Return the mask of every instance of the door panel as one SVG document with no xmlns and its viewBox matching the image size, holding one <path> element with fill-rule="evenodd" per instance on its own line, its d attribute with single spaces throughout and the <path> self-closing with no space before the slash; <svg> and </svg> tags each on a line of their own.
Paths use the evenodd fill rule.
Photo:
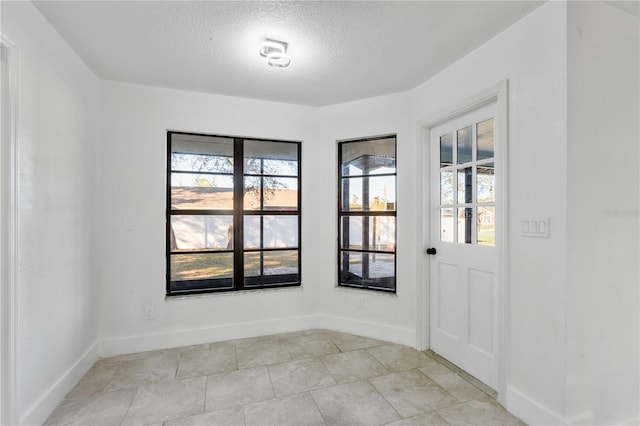
<svg viewBox="0 0 640 426">
<path fill-rule="evenodd" d="M 448 283 L 457 283 L 457 276 L 459 272 L 457 266 L 444 263 L 439 263 L 438 284 L 440 286 L 438 290 L 438 306 L 454 306 L 456 301 L 460 299 L 462 287 L 456 285 L 451 285 Z M 452 309 L 443 309 L 439 311 L 437 326 L 438 330 L 446 334 L 453 339 L 459 339 L 461 332 L 461 324 L 457 321 L 459 313 Z"/>
<path fill-rule="evenodd" d="M 431 318 L 430 347 L 434 351 L 492 388 L 497 388 L 498 365 L 497 354 L 497 256 L 495 226 L 501 218 L 496 217 L 496 175 L 502 172 L 495 167 L 494 148 L 495 103 L 481 108 L 430 129 L 430 224 L 431 246 L 437 249 L 436 255 L 430 256 L 430 314 Z"/>
<path fill-rule="evenodd" d="M 486 313 L 495 311 L 494 301 L 495 297 L 494 291 L 495 287 L 495 275 L 489 272 L 469 269 L 469 284 L 468 288 L 469 296 L 469 301 L 468 305 L 469 313 L 469 344 L 489 355 L 493 355 L 494 351 L 494 337 L 493 333 L 494 325 L 493 323 L 494 319 L 492 315 L 487 315 Z"/>
</svg>

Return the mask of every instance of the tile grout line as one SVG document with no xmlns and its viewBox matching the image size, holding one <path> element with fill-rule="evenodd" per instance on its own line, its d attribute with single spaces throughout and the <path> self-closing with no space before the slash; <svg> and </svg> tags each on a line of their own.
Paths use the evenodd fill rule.
<svg viewBox="0 0 640 426">
<path fill-rule="evenodd" d="M 403 420 L 405 419 L 397 410 L 393 405 L 378 389 L 370 380 L 371 379 L 366 379 L 366 381 L 375 391 L 389 406 L 398 416 L 400 420 L 395 420 L 391 422 L 387 423 L 392 423 L 396 421 Z M 396 373 L 392 373 L 390 374 L 394 374 Z"/>
<path fill-rule="evenodd" d="M 235 364 L 235 369 L 232 371 L 236 371 L 240 369 L 237 355 L 237 348 L 235 344 L 232 345 L 233 349 Z"/>
<path fill-rule="evenodd" d="M 274 396 L 272 399 L 274 399 L 278 398 L 277 393 L 276 395 L 275 389 L 269 368 L 268 367 L 270 366 L 263 366 L 263 367 L 267 372 L 271 386 L 272 392 Z"/>
<path fill-rule="evenodd" d="M 235 370 L 231 370 L 234 371 L 239 371 L 241 370 L 239 366 L 238 355 L 237 351 L 238 349 L 237 345 L 234 343 L 232 343 L 235 361 Z M 247 404 L 242 404 L 244 405 L 237 406 L 242 416 L 243 426 L 246 426 L 246 421 L 245 408 Z M 205 394 L 205 413 L 206 411 L 206 392 Z M 208 390 L 208 381 L 209 377 L 207 377 L 207 392 Z M 272 386 L 272 391 L 273 389 L 273 384 Z M 267 372 L 268 374 L 268 369 Z M 271 378 L 270 381 L 271 383 Z"/>
<path fill-rule="evenodd" d="M 327 371 L 330 377 L 334 380 L 335 384 L 334 386 L 338 386 L 340 385 L 335 377 L 328 368 L 326 364 L 322 358 L 322 356 L 318 356 L 317 358 L 318 358 L 320 362 Z M 323 355 L 326 356 L 328 355 Z M 331 355 L 330 353 L 329 355 Z"/>
<path fill-rule="evenodd" d="M 455 403 L 432 410 L 430 411 L 436 412 L 441 409 L 449 408 L 463 403 L 468 401 L 461 401 L 456 397 L 453 395 L 446 389 L 434 380 L 427 374 L 420 370 L 420 367 L 416 367 L 415 370 L 419 373 L 423 375 L 428 378 L 431 382 L 433 384 L 437 387 L 443 392 L 450 396 L 452 399 L 456 401 Z"/>
<path fill-rule="evenodd" d="M 416 367 L 406 370 L 391 372 L 387 375 L 406 373 L 414 371 L 428 379 L 427 385 L 433 385 L 456 401 L 456 402 L 450 405 L 444 406 L 416 414 L 416 415 L 408 417 L 406 418 L 411 418 L 419 415 L 434 412 L 439 415 L 437 412 L 438 410 L 453 407 L 463 403 L 467 401 L 461 401 L 446 390 L 425 373 L 420 370 L 420 367 Z M 375 384 L 371 382 L 371 379 L 375 379 L 376 377 L 372 377 L 367 380 L 382 397 L 384 399 L 385 399 L 394 410 L 402 418 L 400 419 L 405 419 L 395 408 L 391 402 L 385 397 L 383 393 L 379 391 Z M 376 376 L 379 377 L 383 377 L 386 375 Z"/>
<path fill-rule="evenodd" d="M 308 391 L 309 394 L 316 407 L 322 418 L 325 425 L 328 425 L 327 421 L 324 414 L 323 413 L 313 395 L 312 391 Z"/>
<path fill-rule="evenodd" d="M 130 402 L 124 415 L 121 420 L 120 425 L 123 425 L 129 413 L 131 407 L 135 398 L 140 390 L 140 387 L 137 387 L 135 392 L 134 392 Z"/>
<path fill-rule="evenodd" d="M 178 362 L 176 366 L 173 378 L 173 381 L 175 381 L 178 379 L 177 374 L 179 370 L 180 365 L 182 361 L 182 358 L 184 354 L 185 353 L 181 352 L 179 358 L 178 357 Z"/>
<path fill-rule="evenodd" d="M 244 404 L 244 405 L 240 407 L 240 411 L 242 415 L 243 425 L 244 426 L 246 426 L 246 419 L 245 410 L 245 406 L 249 404 Z"/>
<path fill-rule="evenodd" d="M 497 401 L 497 392 L 454 364 L 434 352 L 430 349 L 422 352 L 436 362 L 449 370 L 488 396 Z"/>
<path fill-rule="evenodd" d="M 208 375 L 203 377 L 205 377 L 205 383 L 203 407 L 203 413 L 206 413 L 206 405 L 208 389 L 209 380 L 209 376 Z"/>
</svg>

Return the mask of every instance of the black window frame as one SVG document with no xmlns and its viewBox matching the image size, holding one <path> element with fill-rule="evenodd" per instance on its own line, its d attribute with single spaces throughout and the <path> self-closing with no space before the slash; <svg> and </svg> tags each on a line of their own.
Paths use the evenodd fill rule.
<svg viewBox="0 0 640 426">
<path fill-rule="evenodd" d="M 209 293 L 217 293 L 241 291 L 250 291 L 275 288 L 301 286 L 301 272 L 302 186 L 301 168 L 302 145 L 301 141 L 280 140 L 265 138 L 243 137 L 168 130 L 167 135 L 166 184 L 166 296 L 171 297 Z M 173 135 L 220 138 L 233 140 L 233 173 L 216 172 L 211 174 L 233 175 L 233 209 L 172 209 L 172 150 L 172 141 Z M 233 278 L 227 279 L 218 278 L 219 283 L 230 282 L 231 287 L 200 287 L 178 290 L 172 288 L 171 271 L 171 254 L 185 254 L 185 251 L 172 251 L 171 244 L 172 229 L 171 218 L 175 215 L 192 215 L 196 216 L 233 215 L 233 244 L 231 249 L 213 249 L 191 250 L 187 253 L 233 253 Z M 262 220 L 261 222 L 260 248 L 244 249 L 244 216 L 279 216 L 282 215 L 297 217 L 297 247 L 275 248 L 263 248 Z M 297 152 L 297 175 L 281 175 L 258 173 L 249 173 L 245 172 L 244 143 L 249 142 L 269 142 L 295 144 Z M 246 177 L 260 178 L 267 177 L 297 178 L 297 209 L 265 209 L 263 195 L 263 179 L 260 179 L 260 209 L 244 209 L 244 182 Z M 297 250 L 297 275 L 293 281 L 247 285 L 245 281 L 244 258 L 246 253 L 260 252 L 261 273 L 263 273 L 263 253 Z M 174 282 L 186 283 L 190 281 L 202 286 L 209 282 L 213 283 L 214 279 L 188 280 Z"/>
<path fill-rule="evenodd" d="M 337 286 L 342 287 L 396 294 L 397 290 L 397 133 L 379 136 L 337 141 L 337 180 L 338 184 L 337 211 Z M 353 176 L 343 176 L 342 147 L 346 144 L 384 140 L 387 139 L 394 139 L 394 150 L 395 172 L 382 174 L 365 174 Z M 361 210 L 349 210 L 348 205 L 345 210 L 343 195 L 343 182 L 348 179 L 387 176 L 395 176 L 394 209 L 381 211 Z M 385 250 L 355 249 L 343 246 L 346 242 L 348 246 L 348 230 L 346 234 L 346 240 L 341 242 L 341 236 L 345 238 L 341 231 L 344 218 L 348 221 L 349 217 L 363 217 L 363 223 L 370 217 L 391 217 L 395 218 L 394 239 L 394 251 Z M 342 266 L 349 261 L 349 253 L 388 254 L 393 254 L 394 263 L 393 274 L 390 280 L 392 288 L 370 285 L 363 283 L 359 284 L 344 281 L 342 275 Z M 363 279 L 365 272 L 363 270 Z"/>
</svg>

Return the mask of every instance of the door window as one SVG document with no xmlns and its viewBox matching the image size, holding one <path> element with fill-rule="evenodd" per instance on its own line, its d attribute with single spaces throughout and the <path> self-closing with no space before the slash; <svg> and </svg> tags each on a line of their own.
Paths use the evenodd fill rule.
<svg viewBox="0 0 640 426">
<path fill-rule="evenodd" d="M 444 242 L 490 246 L 495 246 L 495 201 L 494 119 L 490 118 L 455 130 L 440 136 L 440 240 Z"/>
</svg>

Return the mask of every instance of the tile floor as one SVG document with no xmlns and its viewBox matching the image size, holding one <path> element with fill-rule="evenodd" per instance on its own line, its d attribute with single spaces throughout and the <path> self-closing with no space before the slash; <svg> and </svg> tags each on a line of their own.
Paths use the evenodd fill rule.
<svg viewBox="0 0 640 426">
<path fill-rule="evenodd" d="M 372 339 L 324 330 L 298 332 L 126 355 L 99 360 L 68 395 L 47 420 L 48 425 L 277 425 L 425 425 L 467 424 L 490 425 L 522 425 L 520 421 L 475 387 L 425 354 L 408 347 Z"/>
</svg>

